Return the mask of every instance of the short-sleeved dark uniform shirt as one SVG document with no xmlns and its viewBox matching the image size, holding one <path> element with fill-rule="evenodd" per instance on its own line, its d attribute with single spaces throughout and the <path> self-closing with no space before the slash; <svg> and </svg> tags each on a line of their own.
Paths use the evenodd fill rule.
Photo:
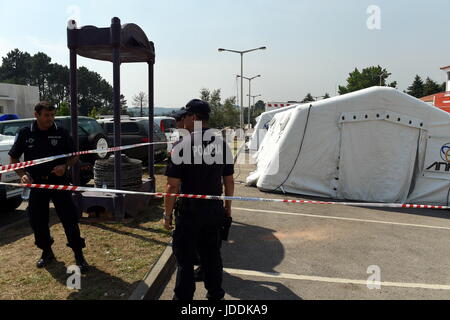
<svg viewBox="0 0 450 320">
<path fill-rule="evenodd" d="M 30 127 L 25 127 L 20 130 L 16 136 L 15 142 L 8 154 L 13 158 L 18 159 L 24 154 L 24 161 L 28 161 L 53 156 L 75 152 L 75 148 L 73 140 L 67 130 L 54 124 L 48 131 L 41 131 L 38 127 L 36 120 Z M 67 157 L 50 162 L 27 168 L 26 169 L 36 183 L 40 181 L 42 177 L 56 178 L 58 178 L 50 173 L 57 166 L 67 163 Z"/>
<path fill-rule="evenodd" d="M 184 194 L 207 195 L 215 195 L 220 196 L 223 192 L 223 177 L 234 175 L 234 163 L 230 148 L 221 138 L 216 141 L 214 136 L 208 141 L 199 141 L 203 148 L 199 148 L 199 144 L 196 144 L 194 135 L 199 133 L 192 133 L 190 137 L 186 137 L 174 146 L 166 171 L 166 176 L 173 178 L 181 179 L 181 188 L 180 192 Z M 180 156 L 184 155 L 182 149 L 190 146 L 191 150 L 191 158 L 189 163 L 174 164 L 178 161 L 174 161 L 174 153 L 181 149 Z M 217 161 L 211 164 L 203 161 L 195 163 L 194 157 L 201 152 L 211 152 L 215 159 L 222 157 L 222 161 Z M 201 136 L 204 134 L 207 129 L 203 129 Z"/>
</svg>

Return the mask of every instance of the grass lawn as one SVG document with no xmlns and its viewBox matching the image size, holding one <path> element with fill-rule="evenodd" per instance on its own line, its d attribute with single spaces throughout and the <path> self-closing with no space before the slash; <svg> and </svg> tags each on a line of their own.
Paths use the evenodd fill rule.
<svg viewBox="0 0 450 320">
<path fill-rule="evenodd" d="M 80 224 L 81 232 L 86 241 L 85 257 L 91 266 L 91 271 L 81 277 L 81 290 L 71 290 L 66 287 L 67 280 L 70 275 L 66 273 L 69 266 L 75 263 L 72 250 L 66 246 L 66 239 L 64 231 L 53 209 L 50 210 L 50 225 L 51 234 L 55 241 L 53 248 L 57 261 L 44 269 L 36 269 L 35 264 L 42 252 L 34 246 L 34 237 L 28 221 L 10 228 L 0 233 L 0 300 L 11 299 L 29 299 L 34 300 L 49 299 L 56 300 L 79 299 L 127 299 L 136 287 L 160 256 L 171 240 L 170 233 L 163 228 L 163 222 L 161 218 L 164 210 L 162 199 L 154 199 L 149 207 L 134 218 L 123 223 L 94 222 L 84 219 Z M 157 192 L 164 192 L 166 180 L 164 173 L 166 164 L 155 164 Z M 239 149 L 243 142 L 231 145 L 234 155 Z"/>
<path fill-rule="evenodd" d="M 170 233 L 163 228 L 161 219 L 163 211 L 163 199 L 155 199 L 149 207 L 139 215 L 133 219 L 124 223 L 80 222 L 81 234 L 86 240 L 85 258 L 92 265 L 91 272 L 81 277 L 81 290 L 71 290 L 67 288 L 66 283 L 70 275 L 66 273 L 67 267 L 74 264 L 74 257 L 71 249 L 65 246 L 67 241 L 62 226 L 52 208 L 51 210 L 51 234 L 55 241 L 52 248 L 58 260 L 45 269 L 36 269 L 35 264 L 41 252 L 34 244 L 34 237 L 28 222 L 24 223 L 0 233 L 0 300 L 9 299 L 54 299 L 58 300 L 75 299 L 127 299 L 162 253 L 165 248 L 170 241 Z M 161 167 L 157 172 L 157 192 L 163 191 L 165 182 Z"/>
</svg>

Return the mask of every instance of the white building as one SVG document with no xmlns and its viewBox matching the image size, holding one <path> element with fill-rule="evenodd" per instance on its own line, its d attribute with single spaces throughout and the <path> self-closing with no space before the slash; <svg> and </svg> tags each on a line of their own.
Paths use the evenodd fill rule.
<svg viewBox="0 0 450 320">
<path fill-rule="evenodd" d="M 39 101 L 39 92 L 38 87 L 33 86 L 13 85 L 15 84 L 0 83 L 0 116 L 7 114 L 16 114 L 20 118 L 29 118 L 34 116 L 34 107 Z"/>
</svg>

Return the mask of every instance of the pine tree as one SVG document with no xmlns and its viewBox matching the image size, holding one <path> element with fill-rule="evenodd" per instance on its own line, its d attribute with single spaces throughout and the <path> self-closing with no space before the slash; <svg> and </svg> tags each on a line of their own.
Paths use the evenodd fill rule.
<svg viewBox="0 0 450 320">
<path fill-rule="evenodd" d="M 308 93 L 305 97 L 301 102 L 302 103 L 314 102 L 315 100 L 313 96 L 312 97 L 311 93 Z"/>
<path fill-rule="evenodd" d="M 424 85 L 423 81 L 419 75 L 416 75 L 414 80 L 412 84 L 409 86 L 405 92 L 406 93 L 414 97 L 419 98 L 423 97 L 425 96 L 424 91 Z"/>
<path fill-rule="evenodd" d="M 424 84 L 424 89 L 423 96 L 433 95 L 434 94 L 442 92 L 441 87 L 439 84 L 428 77 L 427 78 Z"/>
</svg>

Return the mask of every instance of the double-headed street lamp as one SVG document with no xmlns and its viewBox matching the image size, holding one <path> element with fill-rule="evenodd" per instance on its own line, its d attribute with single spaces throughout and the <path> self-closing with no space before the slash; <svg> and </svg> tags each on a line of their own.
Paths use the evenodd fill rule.
<svg viewBox="0 0 450 320">
<path fill-rule="evenodd" d="M 249 78 L 242 76 L 237 76 L 240 77 L 249 81 L 249 95 L 248 93 L 249 98 L 248 115 L 248 127 L 250 130 L 250 119 L 251 99 L 251 81 L 256 78 L 261 77 L 261 75 L 258 75 L 251 78 Z"/>
<path fill-rule="evenodd" d="M 266 49 L 265 45 L 264 47 L 261 47 L 248 50 L 240 51 L 236 50 L 232 50 L 221 48 L 218 49 L 219 52 L 226 52 L 224 51 L 230 52 L 237 53 L 241 55 L 241 98 L 240 105 L 241 103 L 240 110 L 240 124 L 241 130 L 243 127 L 243 102 L 244 98 L 243 93 L 243 55 L 250 52 L 260 50 L 264 50 Z"/>
<path fill-rule="evenodd" d="M 253 104 L 252 105 L 254 108 L 255 104 L 255 98 L 263 96 L 260 94 L 258 95 L 250 95 L 252 96 L 248 95 L 246 96 L 250 96 L 253 100 Z"/>
<path fill-rule="evenodd" d="M 383 71 L 379 76 L 380 80 L 380 86 L 382 86 L 382 79 L 383 75 L 386 75 L 387 73 L 387 71 Z"/>
<path fill-rule="evenodd" d="M 253 98 L 253 102 L 252 107 L 255 108 L 255 98 L 263 96 L 261 94 L 257 95 L 249 95 L 251 94 L 247 95 L 252 98 Z"/>
</svg>

